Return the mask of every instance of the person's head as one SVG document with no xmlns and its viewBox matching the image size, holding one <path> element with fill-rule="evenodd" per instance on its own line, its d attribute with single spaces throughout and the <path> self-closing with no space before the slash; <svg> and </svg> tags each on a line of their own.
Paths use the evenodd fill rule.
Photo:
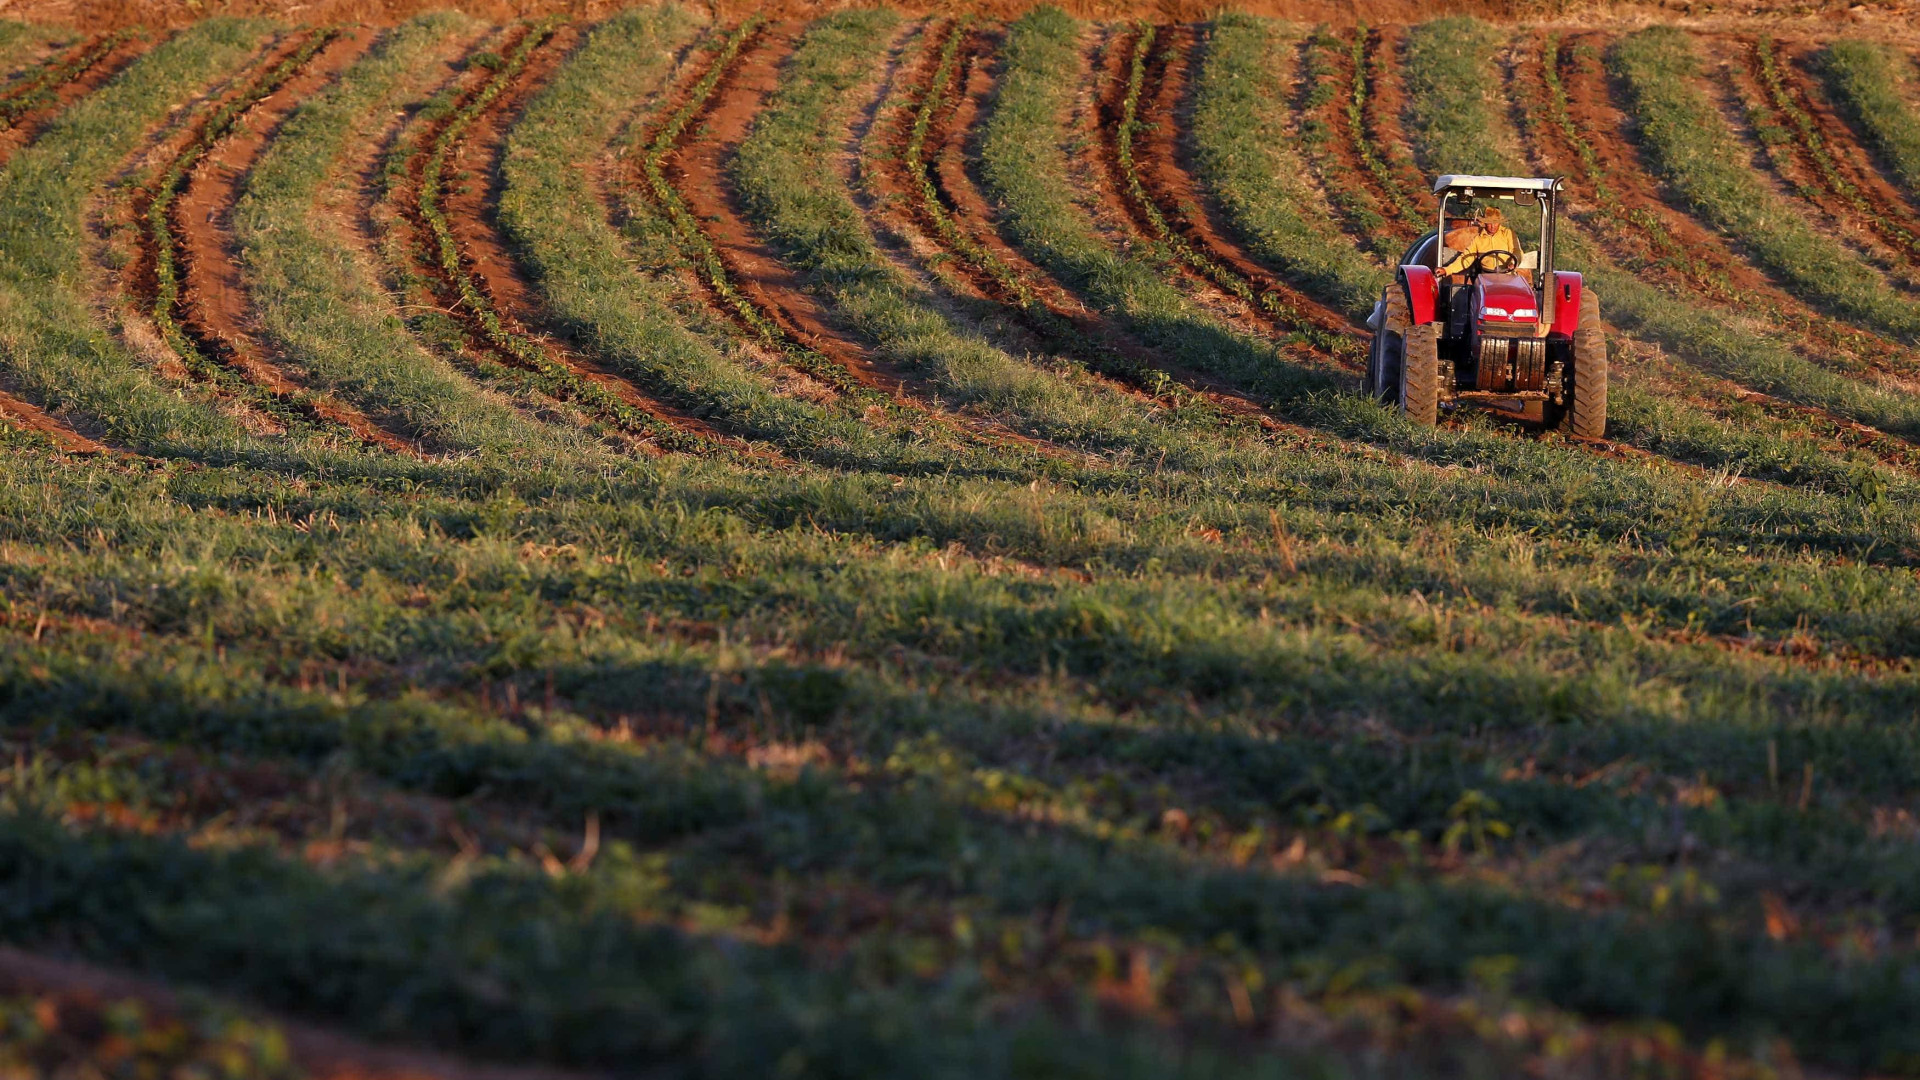
<svg viewBox="0 0 1920 1080">
<path fill-rule="evenodd" d="M 1502 209 L 1494 204 L 1482 208 L 1478 216 L 1479 223 L 1485 233 L 1496 233 L 1504 226 L 1504 217 Z"/>
</svg>

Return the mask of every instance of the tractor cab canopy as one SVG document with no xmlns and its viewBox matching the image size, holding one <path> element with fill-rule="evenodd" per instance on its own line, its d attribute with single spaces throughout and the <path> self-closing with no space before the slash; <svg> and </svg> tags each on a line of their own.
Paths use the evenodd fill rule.
<svg viewBox="0 0 1920 1080">
<path fill-rule="evenodd" d="M 1480 269 L 1515 270 L 1536 289 L 1541 288 L 1554 267 L 1557 198 L 1564 182 L 1559 178 L 1528 178 L 1446 173 L 1435 181 L 1433 192 L 1440 197 L 1437 229 L 1415 242 L 1403 262 L 1442 270 L 1464 253 L 1507 245 L 1474 240 L 1489 234 L 1478 226 L 1491 219 L 1488 210 L 1497 210 L 1501 225 L 1513 233 L 1512 263 L 1491 253 L 1480 261 Z"/>
</svg>

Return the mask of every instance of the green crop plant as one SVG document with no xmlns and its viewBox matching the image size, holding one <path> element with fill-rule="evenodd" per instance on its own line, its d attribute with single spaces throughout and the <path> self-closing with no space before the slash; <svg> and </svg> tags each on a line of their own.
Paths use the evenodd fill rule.
<svg viewBox="0 0 1920 1080">
<path fill-rule="evenodd" d="M 705 449 L 704 441 L 686 434 L 582 376 L 549 354 L 541 342 L 506 321 L 471 275 L 439 200 L 446 183 L 446 161 L 472 124 L 485 113 L 531 61 L 536 51 L 549 40 L 557 24 L 549 22 L 529 27 L 495 63 L 481 64 L 490 74 L 446 116 L 427 145 L 417 192 L 417 211 L 432 235 L 439 272 L 487 343 L 516 367 L 532 373 L 531 386 L 554 398 L 575 403 L 618 428 L 644 437 L 667 449 Z"/>
<path fill-rule="evenodd" d="M 835 362 L 793 339 L 738 290 L 719 254 L 665 174 L 665 162 L 685 134 L 690 123 L 706 107 L 742 48 L 764 28 L 765 18 L 758 14 L 743 21 L 721 40 L 704 75 L 687 91 L 685 101 L 657 127 L 641 163 L 652 195 L 670 223 L 686 255 L 723 305 L 766 344 L 777 349 L 800 369 L 851 396 L 878 402 L 879 398 Z"/>
<path fill-rule="evenodd" d="M 1833 97 L 1866 137 L 1866 141 L 1895 174 L 1909 197 L 1920 198 L 1920 105 L 1915 104 L 1915 89 L 1920 77 L 1912 62 L 1888 44 L 1843 38 L 1831 43 L 1820 55 L 1820 67 Z"/>
<path fill-rule="evenodd" d="M 837 465 L 923 472 L 950 467 L 953 460 L 893 429 L 876 430 L 845 405 L 823 405 L 778 393 L 760 373 L 746 369 L 727 355 L 730 331 L 700 310 L 698 300 L 679 295 L 679 272 L 689 266 L 677 238 L 663 245 L 651 241 L 674 234 L 653 197 L 635 201 L 627 207 L 627 238 L 614 228 L 577 164 L 619 137 L 620 125 L 645 140 L 642 151 L 663 146 L 647 123 L 654 117 L 613 96 L 610 88 L 627 87 L 636 100 L 666 77 L 666 68 L 624 60 L 624 48 L 640 52 L 691 33 L 688 15 L 668 7 L 658 21 L 624 17 L 602 25 L 593 41 L 530 103 L 525 118 L 510 131 L 500 214 L 501 227 L 525 263 L 557 327 L 610 369 L 736 433 L 770 441 L 785 451 Z M 685 124 L 682 108 L 661 122 Z M 978 468 L 1000 469 L 982 453 Z M 728 54 L 729 33 L 720 39 L 720 52 Z M 691 95 L 700 97 L 704 74 Z"/>
<path fill-rule="evenodd" d="M 1367 116 L 1369 87 L 1380 74 L 1374 67 L 1382 69 L 1392 62 L 1391 58 L 1375 54 L 1373 66 L 1369 64 L 1366 46 L 1369 28 L 1363 23 L 1355 27 L 1348 57 L 1352 67 L 1351 90 L 1344 106 L 1350 130 L 1356 133 L 1355 151 L 1380 190 L 1386 192 L 1393 203 L 1393 209 L 1402 223 L 1417 230 L 1425 229 L 1426 218 L 1419 208 L 1407 199 L 1375 141 Z"/>
<path fill-rule="evenodd" d="M 1380 266 L 1360 253 L 1332 228 L 1309 190 L 1299 180 L 1306 163 L 1294 153 L 1286 136 L 1286 110 L 1282 107 L 1294 40 L 1280 23 L 1228 13 L 1211 23 L 1203 60 L 1195 77 L 1193 127 L 1196 173 L 1256 254 L 1331 305 L 1353 316 L 1369 311 L 1388 280 Z M 1367 232 L 1369 236 L 1384 234 L 1384 221 Z"/>
<path fill-rule="evenodd" d="M 1697 85 L 1698 59 L 1683 33 L 1657 26 L 1622 39 L 1610 50 L 1609 65 L 1626 86 L 1647 150 L 1661 176 L 1694 211 L 1741 242 L 1763 266 L 1788 285 L 1863 324 L 1910 341 L 1920 341 L 1920 305 L 1897 294 L 1877 272 L 1833 238 L 1816 231 L 1748 170 L 1732 134 Z"/>
<path fill-rule="evenodd" d="M 1320 179 L 1328 201 L 1338 211 L 1353 234 L 1368 238 L 1367 249 L 1381 261 L 1398 257 L 1392 223 L 1383 215 L 1393 208 L 1376 202 L 1367 191 L 1361 176 L 1336 149 L 1350 147 L 1352 142 L 1330 118 L 1334 114 L 1344 115 L 1339 88 L 1341 73 L 1338 58 L 1346 54 L 1345 44 L 1330 28 L 1322 26 L 1312 34 L 1300 66 L 1302 82 L 1308 88 L 1302 96 L 1298 136 L 1303 155 Z"/>
<path fill-rule="evenodd" d="M 1170 382 L 1159 370 L 1100 342 L 1089 341 L 1071 322 L 1054 312 L 1021 273 L 959 226 L 946 209 L 927 154 L 926 142 L 937 114 L 952 104 L 963 44 L 972 21 L 964 19 L 950 27 L 936 57 L 934 70 L 915 107 L 900 154 L 907 171 L 917 212 L 931 226 L 944 248 L 991 280 L 1017 305 L 1024 321 L 1044 338 L 1048 346 L 1098 371 L 1173 402 L 1183 413 L 1211 415 L 1216 422 L 1231 423 L 1201 398 Z"/>
<path fill-rule="evenodd" d="M 211 87 L 248 87 L 268 26 L 216 19 L 170 36 L 0 165 L 0 362 L 6 390 L 142 453 L 77 457 L 0 425 L 0 944 L 178 989 L 181 1027 L 106 1015 L 119 1065 L 273 1073 L 247 1034 L 198 1011 L 202 993 L 264 1009 L 343 1044 L 397 1042 L 486 1067 L 804 1080 L 1614 1075 L 1624 1069 L 1752 1080 L 1906 1072 L 1920 1049 L 1920 856 L 1912 796 L 1920 759 L 1920 504 L 1910 472 L 1827 451 L 1845 429 L 1692 373 L 1801 357 L 1759 337 L 1771 312 L 1656 325 L 1711 352 L 1636 358 L 1615 418 L 1633 441 L 1714 468 L 1694 471 L 1472 421 L 1415 431 L 1329 382 L 1287 382 L 1287 356 L 1188 307 L 1163 252 L 1124 249 L 1083 183 L 1086 26 L 1044 7 L 1015 23 L 998 58 L 992 31 L 849 9 L 808 24 L 728 165 L 732 204 L 847 332 L 919 378 L 933 400 L 1103 454 L 1102 467 L 1047 472 L 1020 454 L 896 436 L 796 377 L 720 305 L 647 182 L 644 157 L 731 35 L 688 8 L 641 5 L 567 31 L 568 49 L 516 70 L 516 38 L 443 13 L 394 26 L 277 127 L 243 185 L 234 228 L 257 331 L 287 367 L 446 452 L 422 458 L 247 434 L 200 385 L 160 383 L 89 290 L 90 202 L 157 133 L 190 140 Z M 535 314 L 590 362 L 785 456 L 616 454 L 526 377 L 462 377 L 342 232 L 367 160 L 398 195 L 442 145 L 438 206 L 459 182 L 444 130 L 503 71 L 520 100 L 486 181 Z M 902 255 L 875 238 L 890 208 L 848 197 L 840 154 L 940 188 L 926 161 L 963 69 L 998 79 L 979 131 L 994 223 L 940 203 L 958 233 L 1003 232 L 1168 366 L 1232 376 L 1304 426 L 1265 429 L 1117 391 L 1034 346 L 988 303 L 940 293 L 940 240 Z M 1224 131 L 1244 107 L 1286 155 L 1284 108 L 1247 99 L 1291 78 L 1294 30 L 1223 17 L 1196 58 L 1194 139 L 1210 192 L 1275 160 Z M 1610 318 L 1663 319 L 1698 305 L 1614 267 L 1640 293 L 1595 274 Z M 5 999 L 0 1056 L 33 1046 L 73 1011 Z M 1292 186 L 1241 182 L 1231 224 L 1302 212 Z M 1474 99 L 1461 114 L 1502 143 L 1544 104 Z M 710 152 L 695 109 L 673 151 Z M 462 48 L 468 69 L 443 93 L 430 88 Z M 1331 228 L 1352 266 L 1376 264 Z"/>
<path fill-rule="evenodd" d="M 882 357 L 922 374 L 940 397 L 962 407 L 980 408 L 1031 435 L 1093 448 L 1147 454 L 1177 451 L 1175 462 L 1215 459 L 1221 448 L 1217 441 L 1165 438 L 1131 401 L 1093 385 L 1074 386 L 1051 371 L 1021 363 L 983 339 L 958 327 L 924 301 L 876 247 L 850 197 L 830 180 L 833 167 L 825 152 L 834 130 L 845 127 L 851 92 L 879 61 L 891 20 L 870 14 L 825 20 L 816 25 L 789 64 L 786 79 L 734 159 L 734 175 L 748 213 L 852 327 L 873 341 Z M 916 159 L 921 152 L 910 129 L 906 152 Z M 1078 482 L 1105 487 L 1113 479 L 1088 476 Z M 1197 418 L 1205 429 L 1217 429 L 1218 417 Z M 953 57 L 951 34 L 940 59 Z M 919 157 L 918 175 L 926 182 L 925 160 Z M 915 116 L 926 116 L 925 100 Z"/>
<path fill-rule="evenodd" d="M 1244 337 L 1207 319 L 1165 276 L 1163 260 L 1119 252 L 1099 238 L 1061 180 L 1069 171 L 1059 141 L 1060 122 L 1071 100 L 1078 63 L 1074 51 L 1080 26 L 1055 8 L 1043 7 L 1012 26 L 1005 51 L 1008 69 L 981 138 L 982 172 L 988 190 L 1004 207 L 1006 230 L 1036 261 L 1078 289 L 1096 306 L 1119 318 L 1128 329 L 1185 365 L 1233 380 L 1280 401 L 1331 388 L 1331 375 L 1287 359 L 1272 343 Z"/>
</svg>

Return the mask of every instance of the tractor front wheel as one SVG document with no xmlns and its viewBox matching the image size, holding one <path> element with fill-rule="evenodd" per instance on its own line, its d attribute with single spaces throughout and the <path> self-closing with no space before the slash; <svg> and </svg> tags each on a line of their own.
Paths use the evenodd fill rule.
<svg viewBox="0 0 1920 1080">
<path fill-rule="evenodd" d="M 1560 423 L 1561 430 L 1579 437 L 1600 438 L 1605 432 L 1608 403 L 1608 361 L 1604 331 L 1601 325 L 1598 298 L 1590 288 L 1581 295 L 1579 326 L 1572 338 L 1571 389 Z"/>
<path fill-rule="evenodd" d="M 1439 325 L 1435 322 L 1409 328 L 1403 338 L 1403 354 L 1398 391 L 1398 402 L 1402 414 L 1415 423 L 1430 426 L 1437 423 L 1439 382 Z"/>
<path fill-rule="evenodd" d="M 1397 401 L 1405 334 L 1409 326 L 1406 301 L 1401 289 L 1391 285 L 1383 296 L 1380 319 L 1372 340 L 1367 370 L 1362 393 L 1381 404 L 1391 406 Z"/>
</svg>

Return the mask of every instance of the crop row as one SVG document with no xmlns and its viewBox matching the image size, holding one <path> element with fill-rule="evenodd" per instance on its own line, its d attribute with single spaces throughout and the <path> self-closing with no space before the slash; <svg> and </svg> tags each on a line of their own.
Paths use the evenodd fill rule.
<svg viewBox="0 0 1920 1080">
<path fill-rule="evenodd" d="M 528 29 L 464 102 L 442 122 L 427 147 L 417 187 L 417 212 L 434 239 L 434 253 L 442 280 L 453 288 L 460 306 L 478 327 L 487 344 L 536 376 L 535 386 L 558 399 L 577 402 L 621 428 L 671 450 L 705 450 L 708 444 L 628 402 L 554 358 L 545 345 L 505 320 L 468 269 L 458 241 L 439 201 L 446 183 L 446 165 L 473 123 L 480 119 L 554 34 L 557 24 L 549 22 Z"/>
<path fill-rule="evenodd" d="M 1699 61 L 1691 43 L 1676 29 L 1657 27 L 1623 38 L 1610 52 L 1610 63 L 1634 104 L 1649 155 L 1659 171 L 1681 198 L 1707 221 L 1733 235 L 1778 279 L 1872 327 L 1908 340 L 1920 340 L 1920 306 L 1894 292 L 1877 273 L 1832 238 L 1819 234 L 1746 168 L 1731 132 L 1698 87 Z"/>
<path fill-rule="evenodd" d="M 6 87 L 0 95 L 0 127 L 12 126 L 29 113 L 55 103 L 60 87 L 101 62 L 133 37 L 130 32 L 120 31 L 99 36 L 74 49 L 64 56 L 47 61 L 21 80 Z"/>
<path fill-rule="evenodd" d="M 1350 336 L 1330 332 L 1312 323 L 1274 291 L 1258 289 L 1250 281 L 1188 242 L 1169 222 L 1142 180 L 1135 154 L 1135 135 L 1145 127 L 1140 117 L 1140 102 L 1157 30 L 1151 24 L 1142 24 L 1137 30 L 1127 62 L 1127 77 L 1114 130 L 1115 158 L 1122 177 L 1126 197 L 1145 220 L 1150 237 L 1165 247 L 1174 260 L 1287 327 L 1282 343 L 1298 341 L 1337 356 L 1354 356 L 1359 348 Z"/>
<path fill-rule="evenodd" d="M 153 294 L 149 314 L 157 330 L 182 363 L 199 378 L 241 395 L 260 408 L 298 424 L 303 408 L 302 395 L 280 396 L 261 394 L 228 365 L 218 363 L 179 321 L 182 303 L 181 253 L 174 226 L 174 204 L 198 164 L 238 125 L 245 113 L 297 75 L 314 56 L 333 41 L 338 31 L 313 33 L 249 85 L 218 104 L 201 121 L 195 136 L 147 186 L 144 192 L 143 228 L 152 260 Z"/>
<path fill-rule="evenodd" d="M 1811 163 L 1826 195 L 1840 201 L 1877 234 L 1910 259 L 1920 256 L 1920 237 L 1871 200 L 1842 170 L 1815 120 L 1796 97 L 1789 73 L 1782 69 L 1791 62 L 1781 56 L 1778 42 L 1764 35 L 1754 43 L 1753 61 L 1765 100 L 1765 107 L 1777 118 L 1783 117 L 1792 124 L 1792 133 L 1787 142 Z M 1768 142 L 1769 153 L 1778 143 Z M 1821 196 L 1812 194 L 1816 202 Z"/>
<path fill-rule="evenodd" d="M 1896 174 L 1909 198 L 1920 200 L 1920 108 L 1912 104 L 1911 91 L 1920 76 L 1907 59 L 1885 44 L 1845 38 L 1829 45 L 1821 56 L 1821 68 L 1834 95 L 1866 135 L 1867 141 Z"/>
</svg>

